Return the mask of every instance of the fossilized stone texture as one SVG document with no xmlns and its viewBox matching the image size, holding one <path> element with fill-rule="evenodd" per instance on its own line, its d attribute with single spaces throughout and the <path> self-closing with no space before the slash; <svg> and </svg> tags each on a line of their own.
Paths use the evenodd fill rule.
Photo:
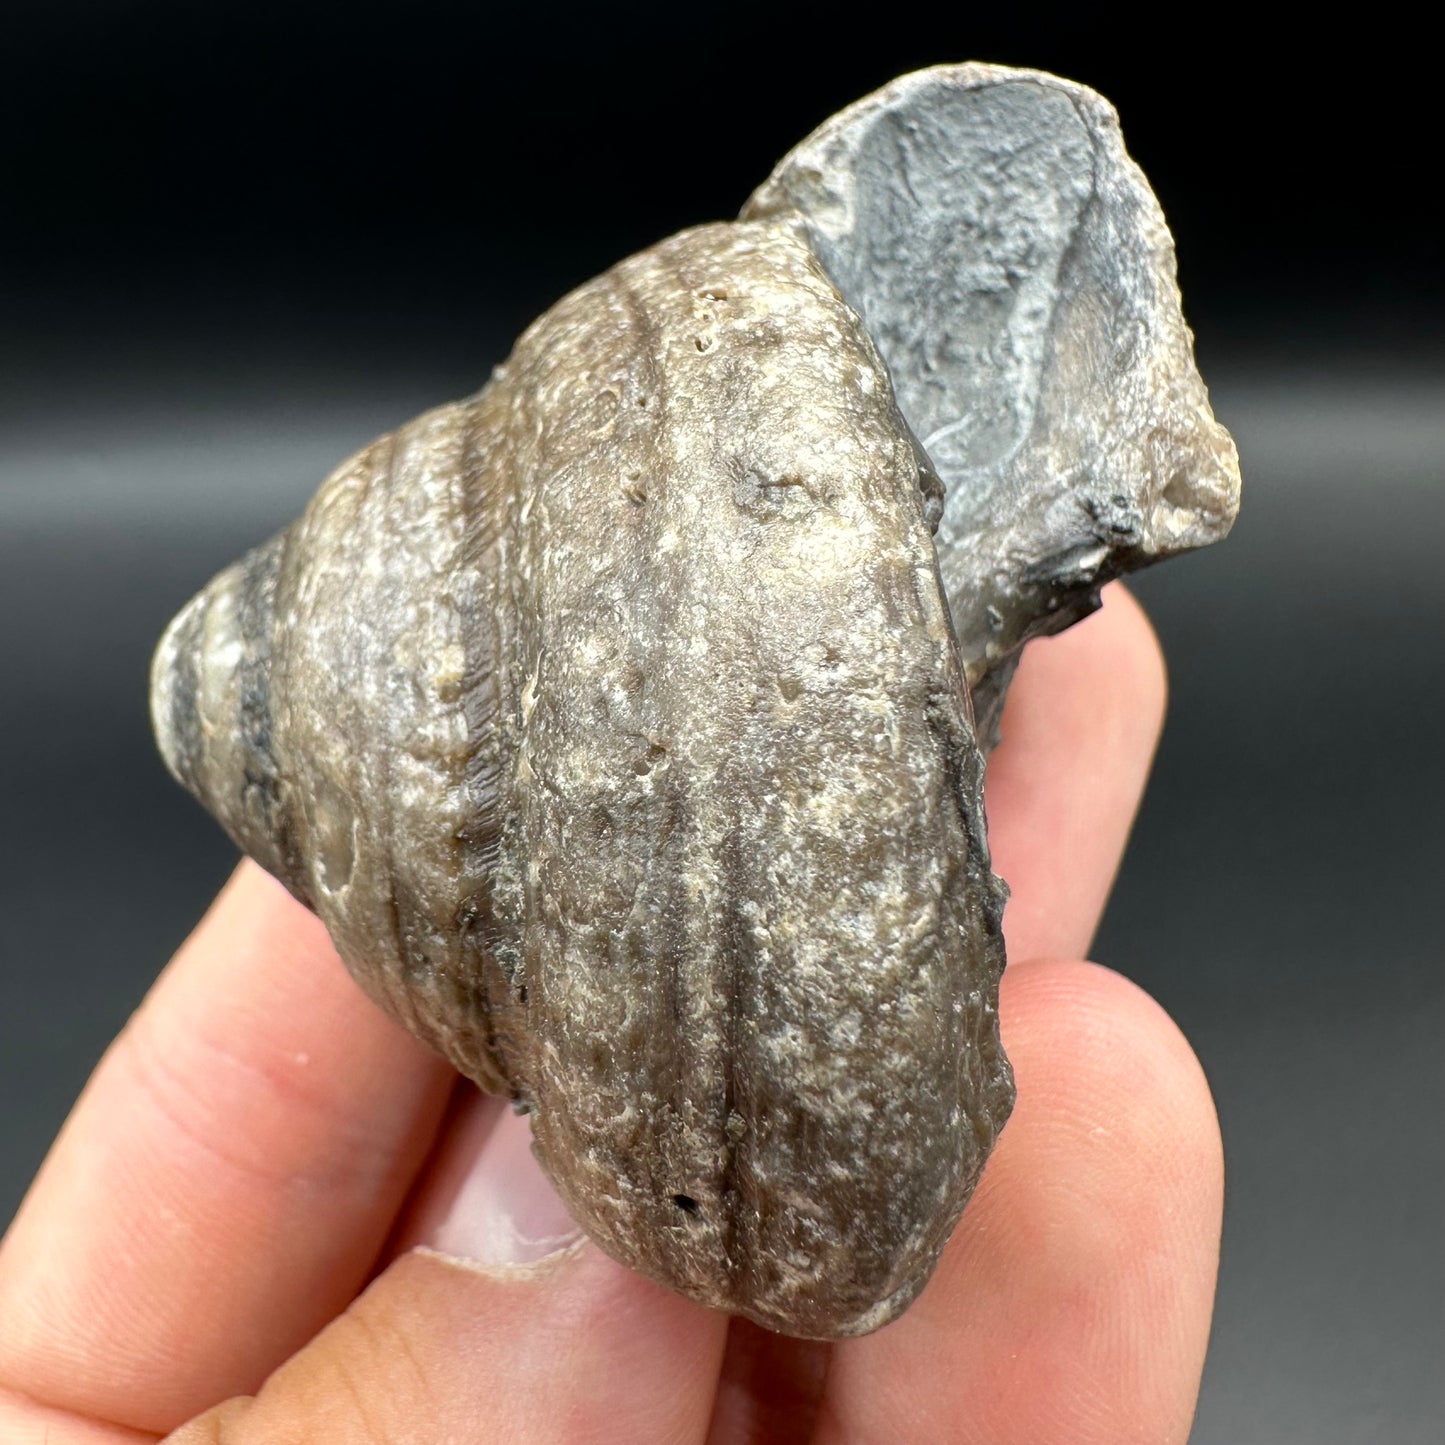
<svg viewBox="0 0 1445 1445">
<path fill-rule="evenodd" d="M 1172 241 L 1152 191 L 1125 151 L 1114 109 L 1093 91 L 1050 75 L 985 65 L 958 65 L 911 73 L 830 119 L 786 157 L 745 208 L 744 216 L 794 216 L 844 297 L 861 316 L 890 369 L 901 408 L 943 481 L 947 499 L 936 547 L 982 735 L 991 740 L 1018 651 L 1030 637 L 1063 629 L 1097 606 L 1099 587 L 1124 572 L 1215 540 L 1229 530 L 1239 503 L 1239 473 L 1233 441 L 1212 416 L 1180 309 Z"/>
<path fill-rule="evenodd" d="M 1046 75 L 963 65 L 907 77 L 834 119 L 785 159 L 739 221 L 683 232 L 577 290 L 532 326 L 480 395 L 420 417 L 341 466 L 295 525 L 219 576 L 173 623 L 156 654 L 152 709 L 166 762 L 248 851 L 321 916 L 352 972 L 375 1000 L 474 1079 L 531 1112 L 537 1152 L 576 1217 L 607 1251 L 694 1298 L 792 1334 L 834 1338 L 878 1327 L 903 1309 L 927 1280 L 1013 1101 L 996 1015 L 1004 889 L 989 869 L 969 677 L 987 737 L 1022 642 L 1082 616 L 1113 574 L 1220 534 L 1238 503 L 1232 444 L 1211 419 L 1178 307 L 1169 237 L 1106 104 Z"/>
<path fill-rule="evenodd" d="M 989 870 L 980 793 L 982 768 L 925 516 L 927 479 L 874 347 L 791 225 L 756 222 L 702 227 L 626 262 L 548 312 L 478 398 L 424 416 L 339 469 L 293 528 L 220 577 L 174 624 L 157 657 L 155 714 L 166 759 L 250 851 L 320 914 L 353 972 L 380 1003 L 476 1079 L 530 1109 L 538 1155 L 581 1224 L 615 1256 L 703 1302 L 796 1334 L 830 1336 L 869 1330 L 902 1309 L 925 1281 L 1013 1101 L 996 1018 L 1003 888 Z"/>
</svg>

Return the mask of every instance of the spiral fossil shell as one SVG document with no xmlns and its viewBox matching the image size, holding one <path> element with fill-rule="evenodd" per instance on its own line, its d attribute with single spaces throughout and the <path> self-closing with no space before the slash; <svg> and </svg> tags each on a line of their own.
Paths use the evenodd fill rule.
<svg viewBox="0 0 1445 1445">
<path fill-rule="evenodd" d="M 940 307 L 930 300 L 905 347 L 896 301 L 867 302 L 880 235 L 903 235 L 846 150 L 871 126 L 963 109 L 965 126 L 998 125 L 968 97 L 1020 85 L 1053 106 L 1064 83 L 976 66 L 910 76 L 821 132 L 826 159 L 795 151 L 739 222 L 700 226 L 627 260 L 563 300 L 530 328 L 479 395 L 419 417 L 338 468 L 294 525 L 218 576 L 173 622 L 155 656 L 152 712 L 165 761 L 239 843 L 323 919 L 349 969 L 375 1000 L 474 1079 L 531 1112 L 537 1154 L 579 1222 L 612 1255 L 694 1298 L 788 1333 L 829 1339 L 877 1328 L 904 1308 L 925 1282 L 1011 1109 L 1014 1090 L 996 1019 L 1004 887 L 990 871 L 969 680 L 995 705 L 1022 640 L 1085 611 L 1100 582 L 1129 563 L 1208 538 L 1196 492 L 1232 518 L 1221 447 L 1178 326 L 1187 374 L 1149 446 L 1204 456 L 1185 486 L 1150 469 L 1137 486 L 1172 490 L 1170 537 L 1139 507 L 1081 563 L 1073 535 L 1000 573 L 989 546 L 1018 550 L 1019 513 L 958 500 L 992 446 L 1004 496 L 1040 403 L 1002 408 L 1021 436 L 963 447 L 947 390 L 919 409 L 897 357 L 932 345 Z M 987 391 L 1040 385 L 1073 355 L 1034 320 L 1009 355 L 1037 352 Z M 1094 144 L 1012 96 L 1064 152 Z M 1131 466 L 1127 402 L 1113 403 L 1114 461 Z M 870 267 L 842 259 L 873 206 Z M 916 438 L 920 416 L 942 437 L 945 469 Z M 985 585 L 968 581 L 969 538 Z"/>
</svg>

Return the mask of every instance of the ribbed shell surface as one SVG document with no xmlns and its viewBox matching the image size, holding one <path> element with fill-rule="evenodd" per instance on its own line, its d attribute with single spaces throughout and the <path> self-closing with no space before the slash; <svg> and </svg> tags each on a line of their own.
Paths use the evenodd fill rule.
<svg viewBox="0 0 1445 1445">
<path fill-rule="evenodd" d="M 924 508 L 923 465 L 875 348 L 789 220 L 700 227 L 625 262 L 547 312 L 479 396 L 423 416 L 338 469 L 295 527 L 220 577 L 174 623 L 156 658 L 155 712 L 166 759 L 248 850 L 321 915 L 351 970 L 374 997 L 474 1078 L 531 1111 L 538 1155 L 580 1223 L 615 1257 L 703 1302 L 792 1334 L 831 1337 L 873 1329 L 903 1308 L 927 1279 L 1013 1100 L 996 1017 L 1003 895 L 985 846 L 979 753 Z"/>
</svg>

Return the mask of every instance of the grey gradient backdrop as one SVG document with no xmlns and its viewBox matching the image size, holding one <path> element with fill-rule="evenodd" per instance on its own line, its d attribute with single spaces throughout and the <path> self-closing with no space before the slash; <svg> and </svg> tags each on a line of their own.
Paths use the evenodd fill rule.
<svg viewBox="0 0 1445 1445">
<path fill-rule="evenodd" d="M 216 568 L 293 516 L 336 460 L 428 404 L 476 389 L 521 324 L 556 295 L 639 244 L 734 208 L 779 152 L 830 109 L 911 65 L 964 55 L 1042 65 L 1096 84 L 1113 98 L 1175 225 L 1203 369 L 1244 460 L 1245 509 L 1228 543 L 1137 581 L 1170 655 L 1172 702 L 1158 766 L 1095 954 L 1159 996 L 1195 1042 L 1220 1104 L 1230 1173 L 1219 1306 L 1194 1441 L 1206 1445 L 1439 1441 L 1445 1298 L 1445 1186 L 1441 1124 L 1445 455 L 1440 298 L 1426 222 L 1394 191 L 1412 172 L 1405 80 L 1366 76 L 1348 118 L 1315 80 L 1265 84 L 1284 51 L 1243 64 L 1228 34 L 1154 72 L 1108 20 L 947 22 L 928 34 L 819 42 L 815 7 L 705 12 L 666 25 L 649 9 L 611 25 L 551 10 L 500 35 L 463 6 L 364 7 L 340 36 L 325 5 L 218 7 L 207 22 L 165 4 L 16 6 L 13 79 L 0 111 L 0 149 L 10 181 L 0 283 L 0 1221 L 9 1217 L 88 1070 L 233 863 L 228 845 L 153 757 L 144 705 L 147 655 L 165 620 Z M 342 107 L 348 76 L 418 63 L 368 115 Z M 1315 77 L 1345 52 L 1290 52 Z"/>
</svg>

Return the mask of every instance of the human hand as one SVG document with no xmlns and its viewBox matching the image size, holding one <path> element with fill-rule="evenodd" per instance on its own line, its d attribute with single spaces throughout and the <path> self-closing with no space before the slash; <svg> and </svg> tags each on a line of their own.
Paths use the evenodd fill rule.
<svg viewBox="0 0 1445 1445">
<path fill-rule="evenodd" d="M 931 1283 L 904 1317 L 871 1336 L 828 1346 L 787 1340 L 703 1309 L 627 1271 L 580 1238 L 528 1152 L 526 1122 L 473 1090 L 374 1008 L 348 978 L 320 924 L 250 863 L 243 865 L 97 1068 L 0 1249 L 0 1441 L 71 1445 L 150 1441 L 169 1430 L 184 1445 L 519 1442 L 886 1445 L 1156 1445 L 1188 1436 L 1212 1310 L 1223 1189 L 1220 1141 L 1208 1088 L 1189 1046 L 1155 1002 L 1119 976 L 1082 961 L 1119 860 L 1163 716 L 1164 678 L 1156 644 L 1135 602 L 1114 586 L 1101 613 L 1059 638 L 1029 647 L 1007 705 L 1003 744 L 989 764 L 987 798 L 995 867 L 1012 885 L 1001 1008 L 1003 1038 L 1018 1078 L 1018 1105 Z"/>
</svg>

